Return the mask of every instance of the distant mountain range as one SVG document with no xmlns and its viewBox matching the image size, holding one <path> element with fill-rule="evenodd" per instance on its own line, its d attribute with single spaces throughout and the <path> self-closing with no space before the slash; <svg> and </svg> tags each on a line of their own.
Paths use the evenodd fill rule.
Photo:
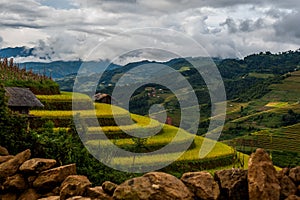
<svg viewBox="0 0 300 200">
<path fill-rule="evenodd" d="M 84 65 L 84 71 L 81 70 L 81 75 L 83 74 L 86 81 L 86 87 L 90 87 L 88 83 L 97 77 L 101 78 L 99 81 L 99 90 L 103 87 L 112 86 L 127 72 L 136 67 L 146 64 L 160 64 L 169 66 L 184 75 L 193 86 L 201 88 L 204 84 L 202 78 L 199 78 L 197 70 L 184 58 L 175 58 L 165 62 L 158 62 L 145 60 L 143 61 L 130 63 L 123 66 L 118 65 L 106 60 L 84 62 L 80 60 L 74 61 L 56 61 L 47 63 L 43 62 L 32 62 L 18 63 L 21 68 L 26 67 L 27 70 L 32 69 L 35 73 L 45 74 L 52 77 L 60 85 L 62 90 L 72 90 L 74 81 L 80 67 Z M 273 54 L 269 52 L 254 54 L 247 56 L 243 59 L 229 59 L 213 58 L 213 59 L 225 83 L 227 95 L 230 99 L 239 97 L 238 93 L 247 93 L 248 89 L 259 82 L 263 82 L 261 76 L 280 75 L 293 71 L 300 68 L 300 50 Z M 33 56 L 34 52 L 34 48 L 18 47 L 12 48 L 0 49 L 0 57 L 24 57 Z M 211 58 L 199 57 L 187 59 L 200 66 Z M 148 77 L 155 68 L 148 67 L 138 72 L 144 77 Z M 126 78 L 130 83 L 135 82 L 139 82 L 139 77 L 133 75 L 127 74 Z M 260 77 L 256 77 L 258 73 Z M 158 73 L 158 76 L 162 74 Z"/>
<path fill-rule="evenodd" d="M 45 74 L 55 79 L 64 77 L 71 74 L 75 75 L 84 63 L 85 69 L 85 74 L 94 73 L 100 73 L 104 71 L 108 65 L 108 70 L 113 70 L 122 66 L 114 64 L 107 60 L 84 62 L 79 60 L 75 61 L 65 61 L 43 62 L 29 62 L 19 63 L 20 68 L 26 68 L 27 70 L 31 70 L 36 73 Z M 0 58 L 21 57 L 25 57 L 34 56 L 34 48 L 20 47 L 16 47 L 14 48 L 10 48 L 0 49 Z M 43 59 L 42 57 L 38 59 Z"/>
<path fill-rule="evenodd" d="M 12 48 L 10 47 L 8 48 L 0 49 L 0 56 L 1 58 L 6 57 L 26 57 L 33 56 L 33 54 L 34 48 L 20 47 L 16 47 Z"/>
</svg>

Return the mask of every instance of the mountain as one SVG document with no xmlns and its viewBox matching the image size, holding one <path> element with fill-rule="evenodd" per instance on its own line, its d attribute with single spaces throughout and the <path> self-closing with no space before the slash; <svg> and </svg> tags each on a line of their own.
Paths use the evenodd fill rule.
<svg viewBox="0 0 300 200">
<path fill-rule="evenodd" d="M 20 47 L 15 47 L 13 48 L 9 47 L 9 48 L 0 49 L 0 56 L 1 58 L 8 57 L 6 58 L 13 57 L 26 57 L 33 56 L 33 52 L 34 48 Z"/>
<path fill-rule="evenodd" d="M 110 61 L 102 61 L 94 62 L 96 61 L 85 62 L 78 60 L 80 61 L 56 61 L 47 63 L 35 62 L 31 62 L 21 63 L 19 64 L 21 68 L 31 69 L 35 72 L 44 74 L 44 73 L 48 76 L 50 76 L 55 79 L 64 77 L 71 74 L 77 74 L 77 73 L 81 66 L 84 66 L 85 71 L 84 72 L 85 74 L 94 73 L 100 73 L 104 71 L 107 66 L 109 66 L 107 70 L 113 70 L 120 67 L 121 66 L 108 62 Z"/>
<path fill-rule="evenodd" d="M 241 98 L 244 100 L 248 100 L 254 97 L 258 98 L 259 97 L 267 92 L 265 85 L 266 86 L 271 83 L 273 79 L 266 80 L 264 77 L 274 78 L 297 69 L 299 65 L 300 55 L 300 51 L 291 51 L 278 54 L 265 53 L 253 54 L 248 56 L 243 59 L 224 59 L 214 58 L 212 59 L 215 63 L 223 79 L 228 99 Z M 166 62 L 158 62 L 145 60 L 138 62 L 130 63 L 122 67 L 120 67 L 104 72 L 100 81 L 98 82 L 104 84 L 104 86 L 112 85 L 116 84 L 122 75 L 138 66 L 150 64 L 154 65 L 159 64 L 166 65 L 178 71 L 194 86 L 200 88 L 206 85 L 195 68 L 184 58 L 176 58 Z M 74 78 L 77 76 L 67 76 L 67 82 L 62 78 L 56 80 L 62 87 L 70 91 L 73 86 Z M 195 57 L 197 58 L 189 58 L 195 65 L 200 65 L 211 58 Z M 150 67 L 145 67 L 138 72 L 145 78 L 154 69 Z M 140 77 L 131 75 L 128 72 L 126 79 L 136 83 L 140 81 Z M 254 88 L 255 85 L 260 86 L 256 88 L 249 92 L 249 88 Z M 112 92 L 107 90 L 107 86 L 105 92 Z M 159 76 L 162 74 L 158 73 L 156 74 Z M 102 90 L 99 85 L 99 90 Z M 239 95 L 244 94 L 243 97 Z"/>
<path fill-rule="evenodd" d="M 64 61 L 42 62 L 29 62 L 19 63 L 20 68 L 25 68 L 39 74 L 44 74 L 51 77 L 55 79 L 64 77 L 70 74 L 76 74 L 82 65 L 85 70 L 84 72 L 85 74 L 94 73 L 102 73 L 108 65 L 108 70 L 114 70 L 120 66 L 113 63 L 107 60 L 93 61 L 84 62 L 80 60 L 76 61 Z M 10 47 L 8 48 L 0 49 L 0 58 L 9 58 L 13 57 L 14 58 L 21 57 L 25 58 L 30 56 L 34 56 L 34 48 L 20 47 L 16 47 L 12 48 Z"/>
</svg>

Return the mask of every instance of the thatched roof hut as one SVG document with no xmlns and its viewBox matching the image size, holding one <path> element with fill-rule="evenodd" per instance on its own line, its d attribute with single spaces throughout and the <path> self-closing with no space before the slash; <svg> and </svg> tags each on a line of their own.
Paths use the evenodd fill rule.
<svg viewBox="0 0 300 200">
<path fill-rule="evenodd" d="M 99 93 L 98 93 L 94 95 L 94 98 L 95 102 L 102 103 L 111 104 L 112 98 L 109 94 Z"/>
<path fill-rule="evenodd" d="M 44 106 L 37 98 L 28 88 L 12 87 L 5 87 L 6 94 L 8 97 L 8 106 L 11 110 L 16 111 L 23 114 L 29 114 L 29 109 L 35 107 L 42 107 Z"/>
</svg>

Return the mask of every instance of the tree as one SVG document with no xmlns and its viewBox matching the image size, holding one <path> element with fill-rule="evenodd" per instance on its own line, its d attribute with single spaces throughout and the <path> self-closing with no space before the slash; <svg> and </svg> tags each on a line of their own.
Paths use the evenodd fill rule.
<svg viewBox="0 0 300 200">
<path fill-rule="evenodd" d="M 296 124 L 300 119 L 300 115 L 296 113 L 291 109 L 289 109 L 287 114 L 283 115 L 282 117 L 283 125 L 286 126 Z"/>
<path fill-rule="evenodd" d="M 34 146 L 35 141 L 33 137 L 27 130 L 27 120 L 28 120 L 26 116 L 14 113 L 13 113 L 8 109 L 7 104 L 7 99 L 5 94 L 5 90 L 3 86 L 4 85 L 0 85 L 0 112 L 1 116 L 0 121 L 0 145 L 5 147 L 9 150 L 11 154 L 16 154 L 26 149 L 31 148 Z"/>
</svg>

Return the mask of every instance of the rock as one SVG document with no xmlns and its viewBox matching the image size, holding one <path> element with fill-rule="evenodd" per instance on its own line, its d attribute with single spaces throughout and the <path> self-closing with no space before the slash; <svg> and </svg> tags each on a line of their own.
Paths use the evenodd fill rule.
<svg viewBox="0 0 300 200">
<path fill-rule="evenodd" d="M 286 175 L 288 176 L 289 174 L 289 168 L 284 168 L 281 170 L 276 172 L 276 176 L 279 181 Z"/>
<path fill-rule="evenodd" d="M 28 175 L 27 180 L 29 187 L 33 187 L 33 183 L 37 177 L 37 175 L 33 175 L 35 176 L 29 176 Z"/>
<path fill-rule="evenodd" d="M 15 191 L 16 190 L 23 190 L 27 189 L 28 186 L 23 176 L 24 175 L 18 174 L 15 175 L 10 177 L 7 177 L 5 183 L 4 181 L 3 185 L 6 190 L 10 189 Z"/>
<path fill-rule="evenodd" d="M 55 187 L 52 191 L 43 195 L 43 196 L 47 196 L 45 197 L 50 196 L 59 196 L 60 194 L 60 187 Z"/>
<path fill-rule="evenodd" d="M 97 199 L 106 200 L 112 200 L 113 198 L 104 192 L 104 191 L 101 186 L 97 186 L 99 187 L 89 188 L 87 188 L 87 191 L 86 196 L 92 198 L 92 199 L 96 199 L 97 197 Z"/>
<path fill-rule="evenodd" d="M 84 197 L 80 196 L 75 196 L 67 199 L 68 200 L 91 200 L 91 198 Z"/>
<path fill-rule="evenodd" d="M 20 171 L 27 173 L 39 173 L 43 171 L 47 170 L 54 166 L 56 164 L 56 160 L 52 159 L 51 159 L 34 158 L 29 160 L 28 160 L 23 163 L 20 167 Z"/>
<path fill-rule="evenodd" d="M 282 171 L 284 175 L 289 175 L 289 173 L 290 169 L 286 167 L 287 168 L 284 168 L 280 171 Z"/>
<path fill-rule="evenodd" d="M 3 200 L 17 200 L 17 194 L 15 193 L 5 193 L 7 194 L 0 195 L 0 199 Z"/>
<path fill-rule="evenodd" d="M 0 164 L 6 162 L 11 159 L 15 157 L 11 155 L 6 155 L 8 156 L 0 156 Z"/>
<path fill-rule="evenodd" d="M 242 199 L 243 200 L 247 200 L 249 199 L 248 192 L 247 171 L 245 170 L 236 169 L 233 169 L 229 170 L 224 170 L 216 171 L 214 175 L 215 180 L 218 182 L 220 189 L 220 200 L 227 200 L 229 199 L 234 200 L 238 200 Z"/>
<path fill-rule="evenodd" d="M 47 197 L 38 199 L 39 200 L 60 200 L 60 196 L 51 196 Z"/>
<path fill-rule="evenodd" d="M 60 187 L 57 187 L 53 189 L 51 193 L 55 195 L 52 196 L 59 196 L 60 194 Z"/>
<path fill-rule="evenodd" d="M 72 175 L 73 176 L 68 176 L 64 181 L 61 186 L 60 197 L 61 200 L 64 200 L 70 197 L 75 196 L 81 196 L 85 193 L 87 188 L 91 186 L 91 183 L 86 176 Z"/>
<path fill-rule="evenodd" d="M 102 185 L 102 189 L 108 194 L 112 196 L 114 192 L 118 185 L 113 183 L 109 181 L 105 181 Z"/>
<path fill-rule="evenodd" d="M 0 146 L 0 156 L 8 156 L 9 154 L 8 150 L 4 147 Z"/>
<path fill-rule="evenodd" d="M 288 196 L 296 194 L 297 190 L 297 188 L 293 182 L 289 177 L 285 175 L 280 181 L 280 185 L 281 189 L 280 194 L 281 192 L 281 198 L 283 199 L 288 197 Z"/>
<path fill-rule="evenodd" d="M 260 199 L 269 200 L 279 200 L 280 196 L 280 185 L 278 180 L 276 176 L 276 171 L 270 158 L 268 154 L 262 149 L 257 149 L 256 152 L 251 155 L 249 160 L 248 163 L 248 179 L 249 195 L 249 199 L 252 200 L 262 200 Z"/>
<path fill-rule="evenodd" d="M 41 172 L 38 177 L 37 177 L 33 183 L 33 187 L 37 188 L 40 190 L 50 190 L 54 188 L 63 182 L 68 176 L 72 175 L 76 175 L 76 166 L 75 164 L 72 164 L 68 165 L 55 168 Z"/>
<path fill-rule="evenodd" d="M 24 162 L 30 158 L 31 154 L 30 150 L 26 150 L 18 154 L 11 159 L 4 163 L 0 164 L 0 179 L 3 178 L 5 178 L 13 175 L 17 172 L 19 168 Z"/>
<path fill-rule="evenodd" d="M 141 177 L 131 179 L 126 181 L 117 187 L 113 195 L 113 199 L 118 200 L 136 200 L 134 199 L 145 200 L 151 199 L 160 200 L 192 200 L 194 195 L 188 189 L 180 180 L 173 176 L 165 173 L 159 172 L 150 172 Z"/>
<path fill-rule="evenodd" d="M 290 169 L 289 176 L 294 182 L 294 183 L 299 184 L 300 184 L 300 166 L 297 166 L 297 167 Z"/>
<path fill-rule="evenodd" d="M 214 181 L 213 177 L 207 172 L 189 172 L 184 174 L 181 178 L 181 181 L 199 198 L 203 200 L 215 200 L 219 198 L 220 192 L 218 184 Z"/>
<path fill-rule="evenodd" d="M 19 198 L 17 199 L 20 200 L 35 200 L 39 199 L 40 195 L 33 189 L 28 189 L 28 190 L 21 194 Z"/>
<path fill-rule="evenodd" d="M 291 195 L 289 196 L 284 200 L 300 200 L 300 197 L 299 197 L 295 195 Z"/>
</svg>

